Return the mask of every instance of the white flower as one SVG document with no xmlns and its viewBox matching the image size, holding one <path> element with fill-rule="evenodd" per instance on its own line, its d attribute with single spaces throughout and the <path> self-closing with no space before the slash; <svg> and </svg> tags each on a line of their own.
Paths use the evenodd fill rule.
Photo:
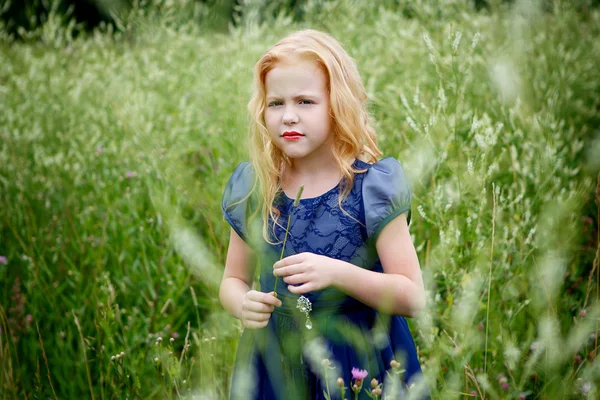
<svg viewBox="0 0 600 400">
<path fill-rule="evenodd" d="M 452 48 L 453 52 L 456 52 L 457 50 L 462 37 L 462 33 L 463 32 L 459 31 L 457 33 L 456 31 L 454 42 L 453 40 Z"/>
</svg>

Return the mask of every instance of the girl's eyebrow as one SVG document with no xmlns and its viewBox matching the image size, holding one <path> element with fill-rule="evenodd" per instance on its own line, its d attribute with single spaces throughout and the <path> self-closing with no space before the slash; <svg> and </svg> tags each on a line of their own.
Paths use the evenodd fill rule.
<svg viewBox="0 0 600 400">
<path fill-rule="evenodd" d="M 320 96 L 316 94 L 306 93 L 302 94 L 297 95 L 292 98 L 293 100 L 297 100 L 305 98 L 309 98 L 318 99 Z M 278 99 L 282 98 L 279 96 L 273 95 L 269 95 L 265 98 L 268 100 Z"/>
</svg>

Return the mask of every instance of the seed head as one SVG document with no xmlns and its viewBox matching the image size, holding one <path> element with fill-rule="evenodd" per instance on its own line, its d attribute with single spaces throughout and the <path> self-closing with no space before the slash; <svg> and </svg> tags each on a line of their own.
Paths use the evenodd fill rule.
<svg viewBox="0 0 600 400">
<path fill-rule="evenodd" d="M 301 185 L 296 195 L 296 197 L 294 203 L 294 207 L 297 207 L 299 203 L 300 199 L 301 196 L 304 188 L 304 185 Z"/>
</svg>

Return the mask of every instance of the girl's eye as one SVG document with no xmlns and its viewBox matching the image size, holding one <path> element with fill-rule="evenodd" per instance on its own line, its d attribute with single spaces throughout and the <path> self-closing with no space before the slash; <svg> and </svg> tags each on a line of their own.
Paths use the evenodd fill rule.
<svg viewBox="0 0 600 400">
<path fill-rule="evenodd" d="M 268 104 L 268 107 L 272 107 L 281 105 L 283 103 L 279 101 L 273 101 Z"/>
<path fill-rule="evenodd" d="M 300 103 L 303 104 L 313 104 L 313 101 L 309 100 L 308 100 L 304 99 L 306 100 L 301 100 Z"/>
</svg>

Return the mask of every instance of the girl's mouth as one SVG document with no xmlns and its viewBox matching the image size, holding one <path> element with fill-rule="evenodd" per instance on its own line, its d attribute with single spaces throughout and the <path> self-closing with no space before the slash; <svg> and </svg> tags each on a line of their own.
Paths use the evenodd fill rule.
<svg viewBox="0 0 600 400">
<path fill-rule="evenodd" d="M 297 140 L 301 139 L 304 135 L 298 132 L 294 131 L 287 131 L 282 134 L 283 139 L 292 141 L 293 140 Z"/>
</svg>

